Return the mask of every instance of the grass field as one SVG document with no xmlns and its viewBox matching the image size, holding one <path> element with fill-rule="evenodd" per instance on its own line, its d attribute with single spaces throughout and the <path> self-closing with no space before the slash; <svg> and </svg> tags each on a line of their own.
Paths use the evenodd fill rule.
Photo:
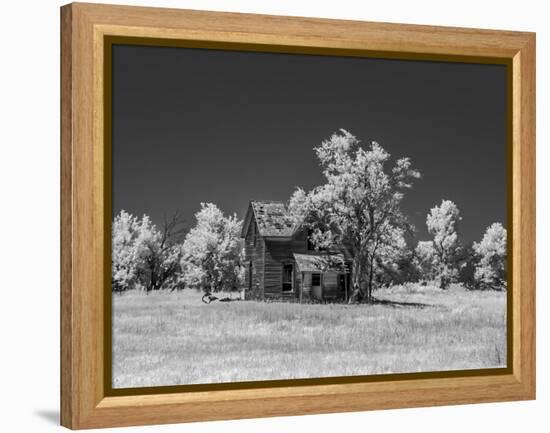
<svg viewBox="0 0 550 433">
<path fill-rule="evenodd" d="M 375 292 L 378 302 L 374 305 L 308 304 L 245 301 L 222 303 L 202 304 L 199 293 L 189 290 L 176 293 L 155 293 L 131 292 L 113 296 L 113 384 L 114 388 L 279 379 L 300 378 L 501 367 L 506 364 L 506 294 L 497 292 L 469 292 L 457 285 L 446 291 L 428 287 L 405 286 Z"/>
</svg>

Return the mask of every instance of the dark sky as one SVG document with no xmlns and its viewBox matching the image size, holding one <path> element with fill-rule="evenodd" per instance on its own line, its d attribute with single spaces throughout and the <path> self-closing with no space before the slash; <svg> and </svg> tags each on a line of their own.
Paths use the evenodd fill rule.
<svg viewBox="0 0 550 433">
<path fill-rule="evenodd" d="M 403 206 L 423 240 L 428 238 L 425 226 L 426 213 L 443 198 L 453 200 L 462 212 L 461 233 L 465 242 L 480 238 L 488 225 L 495 221 L 506 222 L 506 66 L 243 52 L 119 45 L 113 50 L 113 213 L 123 209 L 138 215 L 149 214 L 156 223 L 178 210 L 190 227 L 201 202 L 215 202 L 223 211 L 243 216 L 250 199 L 287 200 L 297 185 L 309 189 L 323 182 L 320 169 L 312 149 L 340 128 L 345 128 L 367 144 L 376 140 L 396 158 L 409 155 L 423 176 L 406 196 Z"/>
</svg>

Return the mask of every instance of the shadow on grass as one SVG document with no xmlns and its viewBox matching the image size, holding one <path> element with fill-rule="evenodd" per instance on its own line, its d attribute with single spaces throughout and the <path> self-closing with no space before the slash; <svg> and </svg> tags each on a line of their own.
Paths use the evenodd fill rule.
<svg viewBox="0 0 550 433">
<path fill-rule="evenodd" d="M 415 308 L 419 309 L 435 307 L 430 304 L 412 302 L 408 302 L 392 301 L 392 300 L 372 298 L 371 304 L 376 305 L 380 305 L 389 306 L 395 308 Z"/>
</svg>

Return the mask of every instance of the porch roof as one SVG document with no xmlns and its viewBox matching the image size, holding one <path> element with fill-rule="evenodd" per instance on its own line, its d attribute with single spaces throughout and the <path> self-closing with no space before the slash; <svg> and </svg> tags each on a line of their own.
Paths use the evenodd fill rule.
<svg viewBox="0 0 550 433">
<path fill-rule="evenodd" d="M 349 273 L 348 267 L 346 266 L 344 256 L 343 254 L 301 254 L 295 253 L 293 254 L 297 267 L 300 272 L 317 272 L 321 273 L 328 272 L 332 272 Z"/>
</svg>

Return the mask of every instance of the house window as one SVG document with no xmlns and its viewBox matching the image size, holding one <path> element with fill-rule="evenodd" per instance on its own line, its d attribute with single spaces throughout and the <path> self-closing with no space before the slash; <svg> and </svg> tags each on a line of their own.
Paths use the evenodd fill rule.
<svg viewBox="0 0 550 433">
<path fill-rule="evenodd" d="M 283 267 L 282 288 L 282 292 L 291 292 L 293 289 L 293 271 L 294 269 L 293 264 L 284 264 Z"/>
<path fill-rule="evenodd" d="M 312 273 L 312 286 L 320 286 L 321 284 L 321 274 L 319 273 Z"/>
</svg>

